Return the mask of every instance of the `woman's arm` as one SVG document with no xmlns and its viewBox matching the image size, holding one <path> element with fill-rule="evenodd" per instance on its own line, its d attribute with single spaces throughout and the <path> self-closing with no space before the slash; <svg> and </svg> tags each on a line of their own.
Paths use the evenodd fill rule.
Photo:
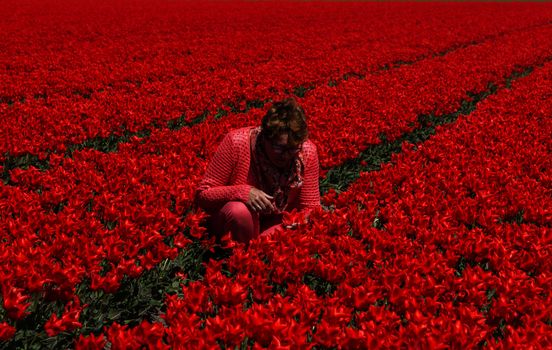
<svg viewBox="0 0 552 350">
<path fill-rule="evenodd" d="M 304 159 L 305 163 L 304 182 L 299 197 L 299 211 L 303 213 L 308 217 L 309 214 L 313 209 L 321 206 L 320 201 L 319 178 L 319 161 L 316 146 L 311 142 L 309 142 L 309 146 L 305 148 Z"/>
<path fill-rule="evenodd" d="M 196 195 L 195 199 L 198 206 L 204 209 L 215 209 L 220 207 L 230 201 L 239 201 L 246 202 L 249 198 L 249 193 L 252 187 L 246 184 L 228 186 L 232 173 L 236 166 L 238 158 L 238 151 L 234 146 L 230 133 L 223 138 L 207 168 L 204 176 L 196 190 Z"/>
</svg>

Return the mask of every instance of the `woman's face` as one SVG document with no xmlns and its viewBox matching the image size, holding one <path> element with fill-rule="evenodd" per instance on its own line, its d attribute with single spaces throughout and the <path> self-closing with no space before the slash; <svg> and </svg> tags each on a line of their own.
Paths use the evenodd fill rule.
<svg viewBox="0 0 552 350">
<path fill-rule="evenodd" d="M 288 146 L 288 134 L 280 134 L 277 138 L 271 141 L 265 139 L 264 146 L 265 146 L 265 150 L 270 160 L 276 167 L 283 168 L 290 166 L 291 162 L 295 157 L 299 151 L 299 147 Z"/>
</svg>

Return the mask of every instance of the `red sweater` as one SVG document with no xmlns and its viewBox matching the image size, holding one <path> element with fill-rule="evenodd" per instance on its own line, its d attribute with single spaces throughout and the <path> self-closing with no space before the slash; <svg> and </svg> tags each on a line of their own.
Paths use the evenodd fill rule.
<svg viewBox="0 0 552 350">
<path fill-rule="evenodd" d="M 250 167 L 250 143 L 249 132 L 253 127 L 244 127 L 229 132 L 218 147 L 206 170 L 204 177 L 197 187 L 196 194 L 196 203 L 205 210 L 216 210 L 229 201 L 237 201 L 248 202 L 250 189 L 255 186 Z M 296 209 L 300 211 L 320 207 L 319 178 L 319 164 L 316 146 L 309 139 L 303 143 L 304 175 L 303 186 L 289 193 L 288 200 L 288 210 Z"/>
</svg>

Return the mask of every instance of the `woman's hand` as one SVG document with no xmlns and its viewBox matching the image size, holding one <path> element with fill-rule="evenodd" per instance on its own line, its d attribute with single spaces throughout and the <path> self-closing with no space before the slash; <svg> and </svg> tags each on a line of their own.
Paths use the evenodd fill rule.
<svg viewBox="0 0 552 350">
<path fill-rule="evenodd" d="M 276 211 L 276 206 L 272 203 L 273 197 L 258 189 L 254 187 L 252 187 L 249 194 L 249 200 L 245 203 L 252 211 L 259 212 L 272 212 Z"/>
</svg>

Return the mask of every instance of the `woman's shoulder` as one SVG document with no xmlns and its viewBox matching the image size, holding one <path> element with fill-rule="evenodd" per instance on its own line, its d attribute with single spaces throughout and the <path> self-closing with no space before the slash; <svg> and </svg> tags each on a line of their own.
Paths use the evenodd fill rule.
<svg viewBox="0 0 552 350">
<path fill-rule="evenodd" d="M 302 147 L 304 151 L 307 151 L 312 152 L 312 151 L 316 152 L 317 148 L 317 146 L 309 139 L 308 139 L 304 141 Z"/>
<path fill-rule="evenodd" d="M 246 139 L 249 135 L 249 131 L 256 127 L 250 126 L 246 127 L 244 127 L 230 130 L 227 134 L 230 138 L 231 137 L 236 140 L 244 138 Z"/>
<path fill-rule="evenodd" d="M 304 154 L 317 154 L 317 146 L 309 139 L 308 139 L 303 143 L 302 148 Z"/>
<path fill-rule="evenodd" d="M 243 128 L 239 128 L 231 130 L 226 134 L 226 138 L 230 139 L 230 140 L 235 147 L 240 148 L 244 147 L 248 147 L 250 139 L 249 138 L 249 132 L 253 127 L 241 127 Z"/>
<path fill-rule="evenodd" d="M 318 157 L 317 146 L 309 139 L 308 139 L 303 143 L 302 148 L 303 160 L 304 158 L 306 162 L 312 162 L 310 161 L 316 162 L 318 161 Z"/>
<path fill-rule="evenodd" d="M 238 141 L 239 141 L 243 139 L 248 139 L 249 135 L 249 131 L 254 128 L 256 127 L 252 126 L 246 126 L 246 127 L 235 129 L 230 130 L 227 135 L 233 139 L 231 140 Z"/>
</svg>

